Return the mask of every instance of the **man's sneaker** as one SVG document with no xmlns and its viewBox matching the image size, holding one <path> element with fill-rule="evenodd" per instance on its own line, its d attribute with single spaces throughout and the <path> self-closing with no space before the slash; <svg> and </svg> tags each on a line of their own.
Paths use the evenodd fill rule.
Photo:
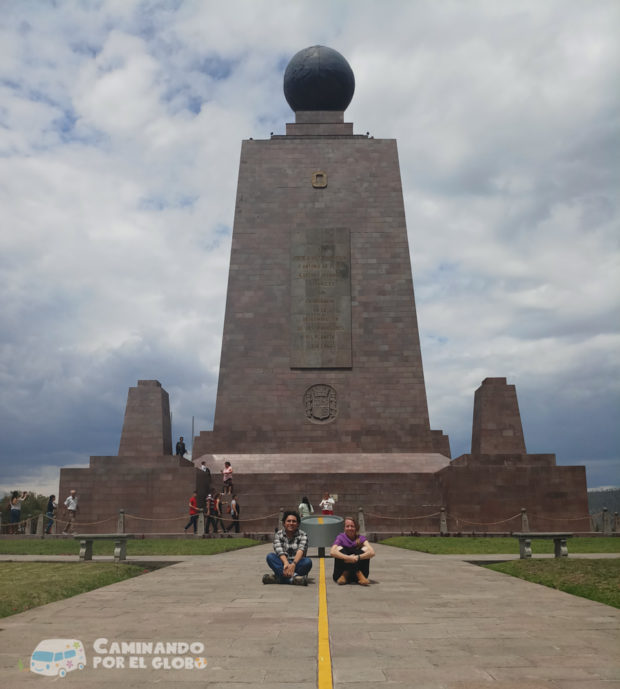
<svg viewBox="0 0 620 689">
<path fill-rule="evenodd" d="M 265 574 L 262 579 L 262 583 L 265 584 L 273 584 L 278 583 L 274 574 Z"/>
<path fill-rule="evenodd" d="M 295 575 L 291 583 L 294 585 L 307 586 L 308 584 L 308 579 L 307 575 Z"/>
</svg>

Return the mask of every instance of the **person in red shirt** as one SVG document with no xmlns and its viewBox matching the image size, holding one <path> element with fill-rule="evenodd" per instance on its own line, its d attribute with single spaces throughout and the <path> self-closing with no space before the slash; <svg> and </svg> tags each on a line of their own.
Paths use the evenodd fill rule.
<svg viewBox="0 0 620 689">
<path fill-rule="evenodd" d="M 184 527 L 184 531 L 187 531 L 188 528 L 193 525 L 193 530 L 195 535 L 197 532 L 197 522 L 199 513 L 197 505 L 197 493 L 198 492 L 194 491 L 189 501 L 189 520 L 188 524 Z"/>
</svg>

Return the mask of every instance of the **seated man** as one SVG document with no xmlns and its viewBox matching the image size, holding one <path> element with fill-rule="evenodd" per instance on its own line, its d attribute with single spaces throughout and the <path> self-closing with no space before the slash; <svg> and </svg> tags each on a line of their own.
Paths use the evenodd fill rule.
<svg viewBox="0 0 620 689">
<path fill-rule="evenodd" d="M 369 573 L 369 560 L 376 554 L 364 535 L 359 535 L 357 522 L 352 517 L 344 517 L 344 533 L 339 534 L 331 548 L 330 554 L 334 561 L 333 579 L 337 584 L 342 585 L 355 581 L 364 586 L 371 584 L 368 579 Z"/>
<path fill-rule="evenodd" d="M 263 584 L 279 583 L 300 585 L 307 586 L 308 580 L 307 575 L 312 567 L 312 560 L 306 556 L 308 540 L 306 533 L 299 529 L 300 518 L 298 512 L 291 510 L 286 510 L 283 516 L 283 522 L 284 528 L 275 533 L 273 545 L 275 551 L 267 555 L 267 563 L 274 573 L 263 575 Z"/>
</svg>

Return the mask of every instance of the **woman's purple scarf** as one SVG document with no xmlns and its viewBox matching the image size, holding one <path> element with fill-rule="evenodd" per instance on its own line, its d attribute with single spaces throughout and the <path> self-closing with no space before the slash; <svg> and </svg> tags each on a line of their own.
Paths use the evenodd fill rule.
<svg viewBox="0 0 620 689">
<path fill-rule="evenodd" d="M 365 536 L 361 535 L 358 535 L 356 540 L 352 540 L 343 532 L 338 535 L 334 543 L 334 545 L 340 546 L 346 548 L 360 548 L 365 541 L 367 540 Z"/>
</svg>

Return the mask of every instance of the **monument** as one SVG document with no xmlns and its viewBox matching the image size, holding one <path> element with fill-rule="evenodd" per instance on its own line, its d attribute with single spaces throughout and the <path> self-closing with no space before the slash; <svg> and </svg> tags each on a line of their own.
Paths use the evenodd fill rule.
<svg viewBox="0 0 620 689">
<path fill-rule="evenodd" d="M 344 122 L 344 111 L 353 96 L 354 76 L 346 60 L 332 49 L 316 46 L 294 55 L 284 76 L 284 92 L 295 110 L 296 122 L 286 126 L 286 135 L 273 135 L 267 140 L 249 140 L 242 143 L 214 429 L 200 434 L 194 443 L 194 456 L 210 453 L 294 453 L 427 452 L 450 456 L 448 437 L 430 428 L 419 338 L 396 142 L 353 134 L 352 124 Z"/>
<path fill-rule="evenodd" d="M 338 495 L 337 513 L 355 513 L 360 506 L 366 509 L 368 529 L 387 532 L 404 528 L 402 516 L 410 517 L 407 528 L 436 531 L 442 507 L 450 530 L 469 530 L 468 523 L 484 526 L 525 507 L 531 512 L 530 527 L 545 531 L 568 527 L 569 519 L 587 514 L 585 467 L 556 467 L 554 455 L 527 455 L 514 387 L 501 378 L 487 378 L 475 396 L 472 452 L 451 462 L 448 436 L 430 427 L 396 141 L 357 134 L 343 116 L 355 90 L 354 72 L 341 54 L 320 45 L 297 52 L 284 74 L 284 94 L 295 114 L 295 122 L 286 125 L 286 134 L 242 142 L 214 428 L 193 438 L 193 462 L 197 468 L 204 460 L 214 474 L 229 460 L 235 471 L 235 489 L 242 495 L 247 531 L 271 531 L 278 508 L 297 505 L 304 494 L 316 503 L 325 490 Z M 163 454 L 170 449 L 161 439 L 162 409 L 150 406 L 149 422 L 130 394 L 121 447 L 124 462 L 135 463 L 129 428 L 154 467 L 166 464 L 156 457 L 143 432 L 148 426 Z M 515 522 L 504 530 L 520 530 Z"/>
</svg>

